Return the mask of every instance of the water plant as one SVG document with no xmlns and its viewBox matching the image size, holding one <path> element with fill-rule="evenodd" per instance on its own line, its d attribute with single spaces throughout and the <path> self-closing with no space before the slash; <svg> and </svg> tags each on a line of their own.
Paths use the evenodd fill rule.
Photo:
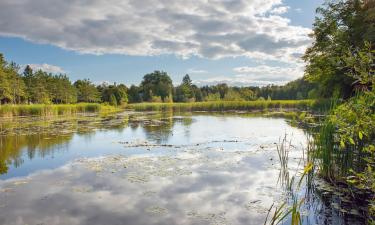
<svg viewBox="0 0 375 225">
<path fill-rule="evenodd" d="M 0 117 L 5 117 L 26 116 L 48 116 L 69 115 L 73 115 L 79 113 L 105 113 L 119 111 L 120 109 L 109 105 L 94 103 L 79 103 L 77 104 L 54 104 L 56 105 L 48 104 L 44 104 L 22 105 L 0 105 Z"/>
<path fill-rule="evenodd" d="M 145 103 L 129 104 L 128 107 L 129 109 L 133 109 L 137 111 L 166 111 L 170 110 L 177 111 L 227 111 L 231 110 L 236 111 L 279 111 L 302 110 L 319 110 L 324 108 L 328 101 L 324 100 L 273 100 L 269 101 L 261 100 L 257 100 L 255 101 L 218 101 L 200 102 L 178 103 Z"/>
<path fill-rule="evenodd" d="M 280 168 L 279 179 L 281 186 L 284 191 L 286 195 L 286 199 L 280 206 L 276 206 L 272 204 L 269 210 L 266 218 L 264 224 L 275 225 L 282 223 L 286 218 L 290 218 L 290 225 L 301 225 L 303 220 L 302 221 L 302 216 L 301 209 L 305 201 L 308 196 L 302 196 L 301 195 L 301 188 L 304 187 L 308 190 L 311 186 L 311 182 L 313 174 L 314 168 L 314 164 L 307 156 L 307 161 L 303 159 L 304 163 L 304 167 L 302 173 L 290 176 L 290 172 L 288 167 L 289 157 L 289 153 L 293 147 L 291 140 L 287 141 L 287 135 L 285 134 L 283 138 L 279 142 L 276 147 L 279 158 Z M 312 142 L 308 142 L 307 152 L 312 149 L 310 143 Z M 271 217 L 269 217 L 271 210 L 273 213 Z M 306 195 L 307 195 L 311 192 L 306 191 Z M 309 155 L 309 152 L 306 153 Z"/>
</svg>

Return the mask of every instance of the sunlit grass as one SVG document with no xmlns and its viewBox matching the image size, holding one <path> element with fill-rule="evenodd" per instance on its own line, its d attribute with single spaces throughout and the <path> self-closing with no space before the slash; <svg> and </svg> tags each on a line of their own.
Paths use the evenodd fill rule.
<svg viewBox="0 0 375 225">
<path fill-rule="evenodd" d="M 23 105 L 0 105 L 0 117 L 4 117 L 27 116 L 48 116 L 69 115 L 73 115 L 79 113 L 103 113 L 114 112 L 120 110 L 117 108 L 112 106 L 95 103 L 79 103 L 77 104 L 61 104 L 57 105 L 47 104 Z"/>
<path fill-rule="evenodd" d="M 203 102 L 181 103 L 143 103 L 129 104 L 128 107 L 137 111 L 162 111 L 166 110 L 181 111 L 222 111 L 235 110 L 254 111 L 258 111 L 279 110 L 280 111 L 292 109 L 307 110 L 312 109 L 320 109 L 325 107 L 326 101 L 322 100 L 321 101 L 315 100 L 273 100 L 269 101 L 265 100 L 258 100 L 256 101 L 215 101 Z"/>
</svg>

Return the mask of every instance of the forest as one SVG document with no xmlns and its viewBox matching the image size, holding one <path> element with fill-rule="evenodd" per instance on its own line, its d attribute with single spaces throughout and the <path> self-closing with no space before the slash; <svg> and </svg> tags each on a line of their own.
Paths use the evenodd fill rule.
<svg viewBox="0 0 375 225">
<path fill-rule="evenodd" d="M 102 84 L 96 85 L 88 79 L 79 80 L 72 82 L 66 74 L 52 74 L 39 70 L 35 71 L 28 65 L 20 72 L 20 66 L 13 62 L 6 62 L 3 55 L 0 54 L 0 100 L 1 104 L 70 104 L 79 102 L 94 103 L 107 103 L 111 105 L 118 106 L 127 103 L 154 102 L 191 102 L 214 101 L 246 101 L 272 99 L 278 100 L 307 99 L 312 99 L 317 97 L 316 91 L 317 85 L 303 78 L 290 82 L 283 86 L 271 85 L 263 87 L 231 87 L 224 83 L 210 86 L 197 87 L 193 82 L 187 73 L 183 78 L 180 85 L 174 87 L 171 78 L 166 72 L 160 71 L 155 71 L 144 76 L 142 82 L 137 86 L 132 84 L 129 88 L 124 84 Z"/>
</svg>

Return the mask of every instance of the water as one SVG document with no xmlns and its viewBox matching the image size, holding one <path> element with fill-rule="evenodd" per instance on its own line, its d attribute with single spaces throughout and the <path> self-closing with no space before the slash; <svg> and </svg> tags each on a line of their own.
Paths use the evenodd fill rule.
<svg viewBox="0 0 375 225">
<path fill-rule="evenodd" d="M 56 119 L 52 121 L 37 120 L 5 121 L 2 125 L 0 143 L 0 224 L 152 224 L 263 224 L 269 208 L 273 203 L 280 204 L 284 201 L 285 197 L 279 178 L 280 172 L 276 145 L 285 134 L 292 144 L 289 166 L 290 171 L 297 174 L 303 166 L 303 151 L 306 146 L 306 131 L 292 126 L 283 118 L 274 118 L 252 117 L 247 115 L 195 114 L 174 115 L 170 113 L 164 114 L 145 114 L 123 113 L 109 117 L 84 116 L 75 118 Z M 304 208 L 306 217 L 304 224 L 323 224 L 327 221 L 336 224 L 344 224 L 344 220 L 340 216 L 328 220 L 317 211 L 325 205 L 315 201 L 311 208 Z"/>
</svg>

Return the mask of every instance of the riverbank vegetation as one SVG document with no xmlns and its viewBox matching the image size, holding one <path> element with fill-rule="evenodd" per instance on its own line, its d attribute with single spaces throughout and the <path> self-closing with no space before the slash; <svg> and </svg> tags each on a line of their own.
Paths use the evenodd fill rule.
<svg viewBox="0 0 375 225">
<path fill-rule="evenodd" d="M 169 110 L 178 111 L 241 111 L 265 111 L 263 112 L 272 111 L 290 111 L 297 110 L 301 111 L 306 110 L 324 110 L 324 108 L 327 108 L 327 101 L 323 100 L 317 101 L 319 100 L 257 100 L 253 101 L 216 101 L 202 102 L 180 103 L 144 103 L 130 104 L 126 107 L 139 111 L 165 111 Z"/>
<path fill-rule="evenodd" d="M 312 172 L 335 186 L 340 186 L 342 193 L 348 194 L 353 201 L 362 205 L 360 215 L 367 218 L 368 224 L 375 224 L 375 92 L 374 88 L 375 76 L 374 69 L 375 17 L 375 1 L 342 0 L 340 1 L 329 1 L 324 6 L 317 9 L 318 14 L 314 24 L 312 36 L 314 40 L 313 45 L 308 49 L 303 57 L 307 64 L 305 78 L 317 84 L 317 92 L 319 96 L 333 99 L 331 109 L 319 130 L 314 136 L 313 149 L 310 153 L 315 166 Z"/>
<path fill-rule="evenodd" d="M 44 104 L 22 105 L 0 105 L 0 117 L 5 117 L 26 116 L 48 116 L 73 115 L 79 113 L 106 113 L 115 112 L 121 109 L 113 106 L 95 103 L 79 103 L 77 104 L 54 104 L 56 105 L 48 104 Z"/>
</svg>

